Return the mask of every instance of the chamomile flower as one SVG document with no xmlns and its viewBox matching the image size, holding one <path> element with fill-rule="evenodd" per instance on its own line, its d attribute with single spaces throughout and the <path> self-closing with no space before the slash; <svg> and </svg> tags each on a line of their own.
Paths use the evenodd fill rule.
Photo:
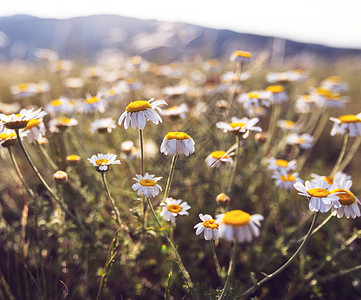
<svg viewBox="0 0 361 300">
<path fill-rule="evenodd" d="M 45 136 L 46 130 L 43 120 L 42 121 L 43 118 L 42 117 L 38 119 L 32 119 L 30 120 L 25 128 L 20 131 L 25 132 L 26 132 L 26 137 L 29 143 L 34 143 L 32 142 L 38 141 L 43 137 Z"/>
<path fill-rule="evenodd" d="M 348 90 L 348 84 L 341 79 L 340 77 L 336 76 L 330 76 L 321 82 L 321 87 L 327 89 L 336 93 L 340 93 L 344 92 Z"/>
<path fill-rule="evenodd" d="M 261 132 L 262 130 L 260 127 L 254 126 L 259 120 L 258 118 L 254 118 L 250 119 L 246 117 L 239 119 L 235 117 L 232 117 L 231 121 L 233 121 L 231 123 L 221 122 L 216 123 L 217 128 L 221 129 L 224 132 L 231 132 L 235 134 L 243 134 L 242 136 L 243 138 L 247 138 L 249 134 L 250 131 L 254 131 Z"/>
<path fill-rule="evenodd" d="M 343 115 L 337 118 L 331 117 L 330 116 L 330 120 L 334 122 L 333 126 L 330 133 L 331 136 L 338 135 L 344 135 L 348 133 L 350 137 L 354 137 L 358 135 L 361 135 L 361 118 L 360 120 L 361 115 Z"/>
<path fill-rule="evenodd" d="M 273 103 L 277 104 L 281 104 L 288 101 L 288 97 L 285 91 L 284 92 L 284 87 L 281 85 L 271 85 L 273 86 L 269 86 L 266 88 L 266 92 L 269 93 L 269 100 Z"/>
<path fill-rule="evenodd" d="M 65 87 L 71 90 L 80 90 L 84 85 L 84 80 L 82 78 L 76 77 L 65 78 L 64 83 Z"/>
<path fill-rule="evenodd" d="M 315 101 L 318 106 L 329 108 L 344 108 L 346 103 L 350 100 L 346 97 L 336 93 L 328 89 L 321 87 L 317 87 L 311 91 L 310 95 L 314 97 Z"/>
<path fill-rule="evenodd" d="M 312 112 L 315 108 L 316 107 L 316 103 L 311 95 L 302 95 L 296 100 L 295 107 L 295 111 L 298 113 L 308 113 Z"/>
<path fill-rule="evenodd" d="M 350 190 L 352 184 L 352 180 L 344 180 L 337 182 L 335 189 L 331 190 L 331 194 L 334 194 L 338 196 L 341 207 L 337 208 L 332 206 L 332 215 L 341 218 L 344 214 L 348 219 L 349 217 L 353 218 L 360 217 L 361 213 L 359 207 L 360 202 Z"/>
<path fill-rule="evenodd" d="M 338 182 L 350 180 L 351 178 L 351 176 L 345 173 L 341 172 L 337 172 L 334 177 L 328 176 L 323 176 L 313 173 L 311 175 L 312 179 L 311 181 L 313 182 L 318 181 L 320 180 L 325 181 L 330 185 Z"/>
<path fill-rule="evenodd" d="M 81 157 L 80 156 L 75 154 L 72 154 L 65 157 L 67 164 L 75 166 L 79 164 L 81 160 Z"/>
<path fill-rule="evenodd" d="M 138 150 L 135 146 L 133 142 L 133 141 L 128 140 L 121 143 L 120 147 L 120 151 L 121 151 L 120 157 L 125 160 L 128 159 L 132 159 L 140 156 L 140 154 Z"/>
<path fill-rule="evenodd" d="M 186 115 L 184 114 L 190 111 L 189 110 L 188 106 L 184 103 L 178 106 L 173 106 L 169 108 L 162 110 L 161 113 L 162 115 L 170 117 L 172 119 L 176 119 L 180 118 L 185 119 Z"/>
<path fill-rule="evenodd" d="M 38 110 L 34 111 L 34 109 L 22 109 L 19 114 L 14 114 L 8 115 L 0 114 L 0 125 L 4 125 L 6 128 L 15 130 L 16 129 L 21 129 L 26 127 L 28 123 L 31 119 L 40 119 L 47 114 L 47 113 L 43 111 L 42 112 L 40 107 Z"/>
<path fill-rule="evenodd" d="M 89 94 L 86 95 L 86 97 L 83 102 L 80 103 L 79 107 L 79 111 L 82 112 L 87 113 L 91 113 L 95 112 L 104 113 L 107 106 L 107 104 L 105 100 L 103 100 L 102 95 L 99 91 L 96 96 L 92 96 Z"/>
<path fill-rule="evenodd" d="M 45 110 L 52 115 L 59 113 L 60 114 L 66 114 L 70 113 L 74 110 L 74 106 L 70 103 L 69 99 L 64 97 L 60 97 L 60 98 L 52 100 L 45 106 Z"/>
<path fill-rule="evenodd" d="M 286 139 L 287 144 L 293 145 L 297 145 L 302 149 L 309 149 L 313 146 L 313 142 L 314 138 L 310 135 L 306 133 L 300 135 L 296 133 L 292 133 L 294 134 L 290 134 Z"/>
<path fill-rule="evenodd" d="M 294 184 L 294 188 L 300 192 L 297 194 L 310 198 L 309 209 L 312 211 L 324 213 L 328 211 L 333 207 L 340 208 L 341 206 L 340 201 L 339 203 L 339 198 L 336 194 L 332 194 L 331 191 L 337 187 L 334 185 L 329 185 L 327 181 L 319 180 L 317 181 L 306 181 L 304 186 L 302 183 L 298 182 Z"/>
<path fill-rule="evenodd" d="M 194 141 L 187 133 L 181 132 L 169 132 L 164 138 L 160 148 L 160 152 L 165 154 L 166 155 L 183 155 L 188 156 L 194 152 L 195 150 L 195 145 Z"/>
<path fill-rule="evenodd" d="M 230 157 L 235 154 L 233 153 L 227 153 L 224 151 L 214 151 L 210 154 L 209 154 L 205 160 L 208 166 L 216 167 L 218 168 L 222 166 L 227 166 L 225 165 L 233 164 L 233 159 Z"/>
<path fill-rule="evenodd" d="M 92 133 L 98 132 L 99 133 L 111 133 L 112 131 L 112 129 L 116 128 L 115 121 L 111 118 L 105 118 L 101 119 L 98 119 L 91 123 L 91 127 L 90 129 Z"/>
<path fill-rule="evenodd" d="M 116 155 L 107 153 L 107 154 L 100 153 L 96 155 L 94 155 L 90 158 L 88 158 L 89 162 L 95 167 L 98 172 L 105 172 L 109 170 L 110 165 L 115 164 L 121 164 L 119 160 L 116 160 Z"/>
<path fill-rule="evenodd" d="M 277 122 L 277 126 L 284 130 L 291 131 L 297 131 L 298 129 L 296 125 L 296 122 L 291 120 L 278 120 Z"/>
<path fill-rule="evenodd" d="M 251 109 L 255 109 L 261 106 L 269 107 L 270 105 L 270 101 L 271 93 L 267 92 L 263 90 L 257 90 L 259 91 L 254 91 L 247 93 L 241 94 L 237 100 L 238 102 L 242 104 L 244 109 L 247 110 Z"/>
<path fill-rule="evenodd" d="M 276 186 L 277 186 L 283 189 L 288 190 L 292 189 L 294 184 L 297 182 L 303 182 L 303 181 L 298 175 L 300 174 L 297 172 L 293 172 L 295 173 L 290 174 L 280 171 L 275 171 L 272 177 L 272 178 L 276 180 Z"/>
<path fill-rule="evenodd" d="M 132 179 L 137 182 L 136 183 L 132 185 L 132 189 L 138 193 L 139 197 L 142 193 L 145 197 L 149 198 L 150 197 L 154 197 L 159 194 L 159 193 L 162 189 L 160 185 L 156 183 L 163 177 L 155 177 L 155 175 L 151 175 L 147 173 L 146 172 L 144 176 L 136 174 L 136 177 Z"/>
<path fill-rule="evenodd" d="M 121 115 L 117 124 L 121 125 L 124 120 L 124 129 L 128 129 L 130 122 L 133 129 L 144 129 L 146 124 L 146 120 L 148 119 L 157 125 L 159 122 L 163 121 L 156 111 L 157 109 L 159 113 L 162 110 L 158 107 L 161 105 L 168 105 L 164 100 L 160 100 L 154 101 L 154 97 L 148 101 L 142 100 L 131 102 L 126 108 L 125 112 Z"/>
<path fill-rule="evenodd" d="M 186 211 L 191 208 L 188 204 L 187 202 L 182 202 L 182 200 L 178 200 L 171 198 L 166 198 L 165 203 L 161 203 L 160 205 L 163 206 L 162 210 L 160 214 L 166 221 L 171 221 L 171 223 L 175 223 L 175 218 L 179 215 L 187 215 L 190 213 Z"/>
<path fill-rule="evenodd" d="M 243 51 L 236 50 L 238 51 L 234 51 L 230 57 L 230 61 L 232 62 L 245 63 L 249 63 L 252 56 L 253 55 L 249 52 Z"/>
<path fill-rule="evenodd" d="M 225 239 L 229 241 L 235 240 L 240 243 L 249 242 L 255 237 L 257 237 L 261 234 L 259 229 L 263 220 L 263 216 L 259 214 L 251 215 L 241 210 L 233 210 L 227 212 L 224 214 L 217 215 L 217 221 L 220 222 L 219 231 L 220 237 Z"/>
<path fill-rule="evenodd" d="M 289 161 L 282 159 L 271 158 L 267 160 L 268 164 L 268 169 L 272 171 L 278 171 L 276 172 L 286 173 L 286 174 L 290 171 L 295 169 L 297 164 L 297 161 L 295 160 Z"/>
<path fill-rule="evenodd" d="M 4 129 L 0 130 L 0 149 L 9 147 L 13 145 L 17 142 L 17 137 L 16 133 L 12 130 L 6 128 L 2 128 Z M 19 132 L 20 136 L 22 137 L 26 136 L 26 133 L 22 132 Z"/>
<path fill-rule="evenodd" d="M 33 83 L 21 83 L 14 85 L 10 86 L 11 93 L 17 98 L 24 98 L 29 97 L 35 94 L 35 84 Z"/>
<path fill-rule="evenodd" d="M 219 236 L 219 222 L 214 219 L 211 215 L 205 214 L 207 215 L 199 214 L 199 218 L 203 221 L 199 223 L 194 226 L 194 229 L 196 229 L 196 235 L 200 235 L 203 231 L 205 240 L 210 240 L 215 239 L 213 240 L 218 240 Z"/>
<path fill-rule="evenodd" d="M 49 121 L 48 125 L 50 132 L 55 133 L 53 132 L 57 132 L 60 130 L 65 130 L 68 128 L 78 125 L 78 121 L 76 119 L 72 118 L 60 117 L 62 118 L 56 118 Z"/>
</svg>

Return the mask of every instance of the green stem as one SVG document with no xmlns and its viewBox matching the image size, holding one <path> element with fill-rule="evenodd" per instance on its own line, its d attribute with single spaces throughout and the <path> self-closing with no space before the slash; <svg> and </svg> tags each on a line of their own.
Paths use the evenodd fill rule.
<svg viewBox="0 0 361 300">
<path fill-rule="evenodd" d="M 22 141 L 19 133 L 19 129 L 14 130 L 16 131 L 17 138 L 24 154 L 31 167 L 41 182 L 50 194 L 54 200 L 58 203 L 64 212 L 77 224 L 84 230 L 88 233 L 89 233 L 88 229 L 84 226 L 80 220 L 74 216 L 71 212 L 58 197 L 46 182 L 32 161 Z"/>
<path fill-rule="evenodd" d="M 238 133 L 236 136 L 236 156 L 234 161 L 233 166 L 232 172 L 227 190 L 227 194 L 231 196 L 232 189 L 236 175 L 238 165 L 239 161 L 240 153 L 240 136 Z"/>
<path fill-rule="evenodd" d="M 172 180 L 174 173 L 176 163 L 178 156 L 178 154 L 177 154 L 173 156 L 171 164 L 170 171 L 167 181 L 166 187 L 164 193 L 163 201 L 161 202 L 165 202 L 165 201 L 168 196 L 170 189 L 172 181 Z"/>
<path fill-rule="evenodd" d="M 243 62 L 239 62 L 241 63 L 237 63 L 236 71 L 235 75 L 236 81 L 233 85 L 233 80 L 232 83 L 232 88 L 229 94 L 228 101 L 228 106 L 227 117 L 229 117 L 233 103 L 235 94 L 237 90 L 238 84 L 239 83 L 242 72 L 243 66 Z"/>
<path fill-rule="evenodd" d="M 215 262 L 216 269 L 218 277 L 223 281 L 224 279 L 222 275 L 222 270 L 220 265 L 219 262 L 215 249 L 214 241 L 213 238 L 210 242 L 210 246 L 214 262 Z"/>
<path fill-rule="evenodd" d="M 359 147 L 361 143 L 361 136 L 359 135 L 358 135 L 355 140 L 347 154 L 345 158 L 342 162 L 339 167 L 339 171 L 343 171 L 351 161 Z"/>
<path fill-rule="evenodd" d="M 143 130 L 139 129 L 140 148 L 141 152 L 141 158 L 140 156 L 141 162 L 141 174 L 143 177 L 145 173 L 144 158 L 144 143 Z"/>
<path fill-rule="evenodd" d="M 36 143 L 36 144 L 40 152 L 51 167 L 54 170 L 58 170 L 58 167 L 57 166 L 50 157 L 46 150 L 44 149 L 43 145 L 42 145 L 37 142 Z"/>
<path fill-rule="evenodd" d="M 194 285 L 187 270 L 186 269 L 182 261 L 178 251 L 176 247 L 171 238 L 162 231 L 161 232 L 165 237 L 170 245 L 174 252 L 176 262 L 185 280 L 188 287 L 191 291 L 193 295 L 197 298 L 197 295 L 195 295 L 193 289 L 194 289 Z M 162 225 L 158 218 L 151 202 L 149 198 L 147 198 L 148 204 L 155 219 L 159 227 L 162 228 Z"/>
<path fill-rule="evenodd" d="M 105 174 L 105 172 L 101 172 L 102 177 L 104 186 L 105 188 L 108 199 L 115 214 L 115 219 L 119 227 L 120 227 L 122 222 L 121 223 L 120 215 L 119 211 L 115 204 L 115 202 L 110 193 L 107 184 Z"/>
<path fill-rule="evenodd" d="M 266 275 L 266 277 L 260 281 L 256 283 L 250 288 L 244 292 L 239 296 L 241 297 L 245 296 L 253 292 L 259 287 L 276 276 L 289 266 L 298 255 L 301 251 L 312 234 L 313 230 L 315 226 L 318 214 L 318 212 L 315 212 L 312 222 L 307 234 L 299 247 L 294 254 L 290 257 L 288 261 L 271 274 L 270 275 Z"/>
<path fill-rule="evenodd" d="M 227 274 L 227 278 L 223 289 L 221 294 L 218 300 L 222 300 L 224 299 L 229 288 L 229 284 L 234 270 L 236 253 L 237 245 L 237 244 L 236 240 L 233 240 L 233 246 L 231 252 L 231 256 L 228 270 Z"/>
<path fill-rule="evenodd" d="M 337 160 L 330 174 L 330 178 L 331 177 L 335 176 L 336 172 L 337 172 L 340 165 L 345 154 L 347 146 L 349 134 L 347 132 L 344 136 L 343 144 L 339 155 Z"/>
</svg>

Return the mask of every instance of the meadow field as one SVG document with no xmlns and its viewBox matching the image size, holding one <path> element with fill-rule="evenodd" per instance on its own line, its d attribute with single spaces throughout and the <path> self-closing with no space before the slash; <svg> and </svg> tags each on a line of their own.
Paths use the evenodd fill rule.
<svg viewBox="0 0 361 300">
<path fill-rule="evenodd" d="M 360 62 L 354 59 L 342 59 L 332 63 L 319 62 L 271 64 L 266 53 L 256 54 L 236 50 L 228 60 L 204 59 L 196 56 L 166 65 L 152 63 L 139 56 L 104 59 L 90 66 L 83 62 L 63 60 L 53 51 L 42 49 L 37 52 L 38 60 L 34 62 L 13 61 L 1 64 L 0 85 L 0 299 L 339 299 L 361 299 L 360 194 L 361 93 Z"/>
</svg>

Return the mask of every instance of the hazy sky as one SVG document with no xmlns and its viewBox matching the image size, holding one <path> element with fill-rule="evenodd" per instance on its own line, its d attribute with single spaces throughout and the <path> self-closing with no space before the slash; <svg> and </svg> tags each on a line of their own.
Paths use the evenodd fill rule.
<svg viewBox="0 0 361 300">
<path fill-rule="evenodd" d="M 65 18 L 95 14 L 115 14 L 145 19 L 155 19 L 167 21 L 180 21 L 214 28 L 229 29 L 240 32 L 279 36 L 306 42 L 319 43 L 333 46 L 361 48 L 361 0 L 304 0 L 300 1 L 294 0 L 198 0 L 99 0 L 63 0 L 59 1 L 45 0 L 14 0 L 10 1 L 0 0 L 0 16 L 7 16 L 21 13 L 50 18 Z"/>
</svg>

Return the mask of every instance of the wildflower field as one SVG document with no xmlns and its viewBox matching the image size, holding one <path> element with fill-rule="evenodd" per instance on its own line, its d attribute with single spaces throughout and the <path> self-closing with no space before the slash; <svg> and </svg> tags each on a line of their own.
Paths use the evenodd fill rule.
<svg viewBox="0 0 361 300">
<path fill-rule="evenodd" d="M 128 57 L 123 60 L 103 60 L 91 66 L 75 61 L 61 60 L 55 52 L 45 49 L 37 51 L 37 63 L 15 62 L 3 64 L 0 79 L 0 213 L 0 299 L 339 299 L 361 299 L 360 201 L 361 185 L 360 176 L 361 110 L 360 65 L 349 59 L 330 65 L 320 63 L 301 69 L 291 63 L 272 65 L 262 56 L 236 50 L 228 60 L 194 58 L 165 65 L 152 63 L 139 56 Z"/>
</svg>

